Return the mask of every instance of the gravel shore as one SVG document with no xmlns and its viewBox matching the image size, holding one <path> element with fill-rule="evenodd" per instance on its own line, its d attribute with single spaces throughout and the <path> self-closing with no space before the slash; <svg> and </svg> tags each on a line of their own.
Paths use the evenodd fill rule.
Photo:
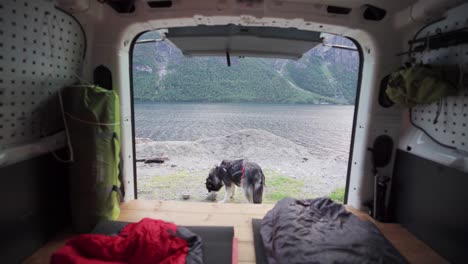
<svg viewBox="0 0 468 264">
<path fill-rule="evenodd" d="M 158 142 L 147 139 L 137 138 L 136 143 L 136 151 L 137 159 L 145 159 L 155 157 L 166 157 L 170 159 L 161 164 L 137 162 L 138 191 L 139 197 L 147 199 L 181 199 L 183 193 L 191 193 L 191 200 L 204 201 L 206 191 L 204 182 L 210 168 L 219 163 L 224 159 L 247 159 L 260 165 L 267 177 L 266 183 L 268 192 L 269 174 L 276 175 L 281 175 L 301 182 L 301 196 L 314 197 L 327 195 L 338 188 L 344 188 L 346 180 L 347 163 L 343 160 L 315 155 L 306 148 L 284 138 L 262 130 L 252 129 L 245 129 L 220 137 L 205 138 L 194 141 L 172 141 Z M 244 202 L 240 190 L 234 199 L 238 202 Z M 222 191 L 218 196 L 222 197 Z"/>
</svg>

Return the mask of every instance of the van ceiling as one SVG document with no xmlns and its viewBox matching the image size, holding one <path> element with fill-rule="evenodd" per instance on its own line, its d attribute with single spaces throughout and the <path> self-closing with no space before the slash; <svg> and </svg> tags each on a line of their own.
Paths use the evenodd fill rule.
<svg viewBox="0 0 468 264">
<path fill-rule="evenodd" d="M 166 37 L 180 49 L 185 56 L 223 56 L 229 53 L 230 55 L 246 57 L 268 57 L 294 59 L 300 59 L 304 53 L 323 42 L 319 32 L 308 31 L 289 28 L 257 27 L 250 27 L 231 25 L 222 26 L 197 26 L 191 27 L 169 28 Z"/>
<path fill-rule="evenodd" d="M 364 5 L 371 5 L 388 10 L 393 12 L 401 10 L 419 1 L 417 0 L 396 0 L 392 1 L 370 0 L 366 1 L 360 0 L 328 0 L 323 1 L 311 0 L 277 0 L 276 3 L 282 3 L 286 4 L 291 3 L 291 4 L 296 3 L 309 3 L 325 5 L 338 6 L 353 8 L 360 7 Z"/>
<path fill-rule="evenodd" d="M 331 6 L 343 8 L 358 8 L 367 5 L 372 5 L 386 10 L 391 12 L 395 12 L 403 9 L 419 1 L 416 0 L 390 1 L 372 0 L 365 1 L 361 0 L 333 0 L 329 1 L 307 0 L 275 0 L 274 4 L 279 6 L 286 5 L 284 6 L 299 4 L 312 4 L 317 7 L 320 6 L 326 7 Z M 134 12 L 136 0 L 108 0 L 104 2 L 108 4 L 119 13 L 129 13 Z M 186 1 L 194 1 L 192 0 L 180 0 L 176 1 L 170 0 L 144 0 L 141 2 L 146 2 L 149 8 L 161 8 L 165 9 L 167 8 L 176 7 Z M 258 7 L 272 1 L 264 0 L 235 0 L 232 2 L 237 2 L 237 5 L 241 6 Z"/>
</svg>

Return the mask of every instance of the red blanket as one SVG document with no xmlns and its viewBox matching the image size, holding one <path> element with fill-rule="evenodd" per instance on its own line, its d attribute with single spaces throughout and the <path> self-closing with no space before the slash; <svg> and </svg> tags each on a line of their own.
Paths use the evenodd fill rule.
<svg viewBox="0 0 468 264">
<path fill-rule="evenodd" d="M 119 235 L 113 236 L 94 234 L 88 234 L 80 235 L 67 241 L 66 245 L 58 250 L 51 256 L 51 264 L 110 264 L 108 263 L 117 264 L 129 263 L 142 264 L 151 263 L 172 264 L 185 263 L 188 251 L 188 247 L 187 243 L 184 239 L 174 236 L 177 229 L 176 225 L 162 221 L 145 218 L 139 222 L 126 225 Z"/>
</svg>

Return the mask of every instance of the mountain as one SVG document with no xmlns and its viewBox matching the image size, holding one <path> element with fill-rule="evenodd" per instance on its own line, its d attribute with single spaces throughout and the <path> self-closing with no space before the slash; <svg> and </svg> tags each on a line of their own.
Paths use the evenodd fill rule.
<svg viewBox="0 0 468 264">
<path fill-rule="evenodd" d="M 317 104 L 321 103 L 342 104 L 354 104 L 358 76 L 359 56 L 357 51 L 352 51 L 327 47 L 321 45 L 314 48 L 305 54 L 297 61 L 282 59 L 250 58 L 231 58 L 231 67 L 227 67 L 225 57 L 205 57 L 187 58 L 169 41 L 140 44 L 135 45 L 133 56 L 134 99 L 138 101 L 167 102 L 247 102 L 270 103 L 298 103 Z M 350 40 L 340 37 L 334 36 L 326 39 L 328 43 L 350 46 L 354 45 Z M 158 38 L 157 33 L 151 32 L 143 35 L 140 39 Z"/>
</svg>

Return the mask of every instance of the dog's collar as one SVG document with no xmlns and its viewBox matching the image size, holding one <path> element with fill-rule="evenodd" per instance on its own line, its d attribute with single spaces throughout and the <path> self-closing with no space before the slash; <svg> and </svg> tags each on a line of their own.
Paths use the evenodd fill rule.
<svg viewBox="0 0 468 264">
<path fill-rule="evenodd" d="M 243 180 L 245 176 L 245 172 L 246 166 L 243 164 L 241 172 L 241 182 Z"/>
</svg>

